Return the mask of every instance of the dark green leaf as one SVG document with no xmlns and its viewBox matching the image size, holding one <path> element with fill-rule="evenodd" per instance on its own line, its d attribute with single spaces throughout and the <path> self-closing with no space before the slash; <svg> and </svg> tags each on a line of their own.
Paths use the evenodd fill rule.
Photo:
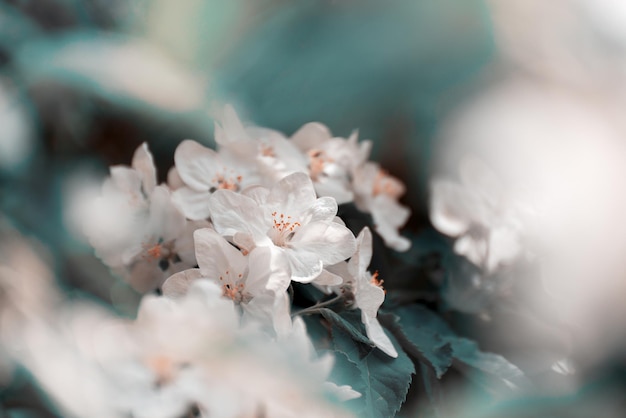
<svg viewBox="0 0 626 418">
<path fill-rule="evenodd" d="M 334 376 L 338 384 L 348 384 L 361 393 L 362 397 L 352 402 L 356 413 L 361 417 L 373 418 L 392 417 L 399 409 L 406 397 L 411 380 L 411 376 L 415 371 L 414 366 L 409 357 L 400 350 L 397 358 L 392 358 L 373 346 L 370 350 L 363 350 L 364 344 L 353 339 L 347 329 L 332 325 L 333 343 L 336 353 L 337 361 Z M 391 336 L 390 337 L 397 347 L 398 342 Z"/>
<path fill-rule="evenodd" d="M 527 387 L 530 383 L 522 371 L 503 357 L 499 355 L 480 351 L 476 343 L 465 338 L 456 338 L 452 343 L 455 360 L 462 364 L 472 369 L 467 372 L 468 377 L 476 381 L 491 391 L 496 393 L 502 391 L 502 383 L 512 390 Z"/>
<path fill-rule="evenodd" d="M 480 384 L 493 393 L 501 392 L 504 387 L 510 390 L 526 387 L 529 383 L 522 371 L 503 357 L 495 354 L 482 352 L 475 342 L 458 336 L 438 315 L 422 306 L 418 305 L 412 305 L 399 308 L 393 312 L 399 317 L 396 322 L 383 314 L 380 319 L 397 335 L 402 346 L 407 352 L 433 368 L 439 379 L 453 363 L 457 367 L 471 379 Z"/>
<path fill-rule="evenodd" d="M 451 365 L 453 360 L 453 354 L 451 344 L 441 336 L 452 334 L 446 323 L 424 308 L 418 305 L 404 307 L 396 310 L 397 317 L 392 315 L 380 314 L 379 316 L 384 326 L 392 331 L 405 351 L 433 369 L 437 378 L 441 378 Z"/>
</svg>

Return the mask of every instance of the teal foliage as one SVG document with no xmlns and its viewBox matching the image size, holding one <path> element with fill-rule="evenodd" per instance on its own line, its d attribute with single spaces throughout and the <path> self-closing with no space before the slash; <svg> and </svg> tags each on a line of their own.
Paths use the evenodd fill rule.
<svg viewBox="0 0 626 418">
<path fill-rule="evenodd" d="M 528 388 L 530 384 L 528 379 L 520 369 L 500 355 L 482 352 L 476 343 L 466 338 L 458 336 L 443 319 L 429 309 L 416 304 L 411 306 L 400 307 L 394 311 L 394 330 L 404 344 L 403 347 L 411 354 L 426 361 L 427 365 L 433 368 L 439 379 L 453 363 L 460 371 L 490 392 L 496 395 L 521 389 Z"/>
<path fill-rule="evenodd" d="M 400 350 L 397 358 L 393 359 L 378 349 L 362 340 L 363 333 L 358 331 L 362 326 L 358 315 L 353 311 L 344 313 L 339 320 L 334 315 L 330 328 L 332 343 L 336 358 L 335 368 L 333 374 L 334 380 L 339 384 L 349 384 L 357 391 L 361 393 L 362 397 L 352 401 L 350 405 L 359 417 L 373 418 L 394 417 L 405 400 L 411 380 L 411 376 L 415 371 L 414 365 L 406 354 Z M 398 343 L 390 336 L 396 347 Z M 355 336 L 354 331 L 360 332 Z"/>
</svg>

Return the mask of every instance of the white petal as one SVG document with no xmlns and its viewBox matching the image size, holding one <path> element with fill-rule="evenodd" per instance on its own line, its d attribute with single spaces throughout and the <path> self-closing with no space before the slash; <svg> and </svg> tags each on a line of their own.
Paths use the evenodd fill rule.
<svg viewBox="0 0 626 418">
<path fill-rule="evenodd" d="M 488 256 L 486 262 L 486 267 L 487 271 L 492 272 L 501 264 L 505 264 L 509 263 L 515 259 L 522 249 L 517 231 L 512 228 L 504 227 L 499 227 L 491 230 L 488 243 L 489 247 Z"/>
<path fill-rule="evenodd" d="M 324 382 L 324 387 L 331 393 L 341 402 L 347 401 L 349 400 L 358 398 L 362 396 L 362 394 L 352 389 L 352 387 L 348 385 L 339 386 L 332 382 Z"/>
<path fill-rule="evenodd" d="M 466 232 L 474 218 L 473 214 L 477 205 L 480 205 L 480 201 L 461 186 L 450 181 L 444 180 L 434 180 L 431 184 L 430 211 L 430 217 L 434 227 L 444 234 L 454 237 L 458 236 Z"/>
<path fill-rule="evenodd" d="M 160 237 L 167 241 L 177 238 L 183 232 L 186 222 L 184 215 L 179 210 L 172 201 L 171 196 L 168 190 L 165 186 L 161 185 L 156 187 L 150 197 L 150 210 L 149 227 L 152 234 Z"/>
<path fill-rule="evenodd" d="M 397 229 L 405 224 L 410 214 L 409 209 L 399 204 L 396 200 L 385 195 L 379 195 L 373 201 L 371 211 L 376 230 L 384 240 L 386 245 L 397 251 L 407 251 L 410 247 L 410 241 L 399 234 Z"/>
<path fill-rule="evenodd" d="M 378 320 L 374 316 L 373 318 L 366 315 L 362 311 L 362 321 L 365 325 L 367 335 L 376 345 L 379 348 L 388 355 L 393 358 L 397 358 L 398 354 L 395 348 L 389 338 L 385 333 Z"/>
<path fill-rule="evenodd" d="M 334 222 L 315 222 L 304 225 L 298 229 L 290 243 L 293 250 L 299 252 L 308 252 L 317 254 L 318 259 L 322 261 L 325 265 L 332 265 L 344 260 L 352 256 L 356 250 L 356 241 L 354 236 L 348 228 Z"/>
<path fill-rule="evenodd" d="M 460 163 L 459 170 L 462 183 L 470 191 L 480 196 L 491 205 L 496 205 L 503 194 L 502 183 L 497 176 L 484 162 L 473 156 L 464 156 Z"/>
<path fill-rule="evenodd" d="M 220 168 L 217 154 L 213 150 L 203 146 L 195 141 L 191 140 L 185 140 L 178 145 L 174 154 L 175 163 L 178 173 L 186 185 L 198 191 L 209 191 L 214 182 L 216 173 Z"/>
<path fill-rule="evenodd" d="M 140 176 L 138 172 L 131 168 L 123 166 L 112 166 L 110 169 L 111 181 L 110 183 L 118 190 L 130 196 L 139 200 L 145 199 L 141 191 L 142 184 Z M 103 192 L 107 192 L 104 189 Z"/>
<path fill-rule="evenodd" d="M 203 276 L 214 280 L 218 280 L 222 276 L 228 271 L 231 277 L 236 277 L 240 274 L 244 275 L 247 265 L 247 261 L 245 256 L 215 231 L 209 228 L 198 229 L 194 233 L 194 239 L 196 250 L 196 257 L 199 268 Z"/>
<path fill-rule="evenodd" d="M 317 198 L 315 190 L 312 182 L 308 175 L 303 173 L 295 173 L 285 177 L 277 183 L 270 191 L 267 201 L 268 206 L 275 205 L 286 213 L 291 213 L 296 214 L 303 213 L 315 203 Z"/>
<path fill-rule="evenodd" d="M 335 199 L 331 197 L 321 197 L 316 200 L 306 211 L 302 219 L 305 223 L 321 221 L 326 221 L 330 222 L 334 219 L 337 213 L 338 209 L 337 203 Z"/>
<path fill-rule="evenodd" d="M 357 290 L 355 296 L 357 306 L 369 317 L 376 317 L 379 308 L 384 301 L 385 295 L 383 289 L 375 285 L 370 282 L 371 278 L 369 274 L 361 275 L 357 283 Z"/>
<path fill-rule="evenodd" d="M 167 183 L 168 187 L 172 190 L 176 190 L 184 186 L 184 183 L 178 172 L 178 171 L 175 166 L 172 166 L 168 172 L 167 177 Z"/>
<path fill-rule="evenodd" d="M 262 205 L 266 203 L 268 197 L 270 192 L 266 187 L 258 186 L 254 186 L 248 187 L 241 191 L 242 195 L 249 197 L 255 201 L 258 205 Z"/>
<path fill-rule="evenodd" d="M 482 267 L 484 266 L 486 261 L 488 244 L 487 241 L 487 237 L 480 236 L 474 237 L 468 234 L 466 234 L 457 239 L 454 245 L 454 251 L 458 254 L 465 256 L 469 260 L 477 266 Z"/>
<path fill-rule="evenodd" d="M 323 267 L 323 262 L 320 260 L 319 255 L 314 252 L 287 250 L 283 250 L 282 252 L 286 259 L 289 265 L 292 280 L 303 283 L 308 283 L 312 281 L 322 273 Z"/>
<path fill-rule="evenodd" d="M 135 152 L 132 161 L 132 168 L 136 170 L 140 173 L 144 192 L 149 195 L 154 189 L 157 183 L 156 170 L 154 163 L 153 157 L 148 148 L 148 144 L 144 142 Z"/>
<path fill-rule="evenodd" d="M 312 149 L 320 148 L 324 142 L 330 139 L 332 135 L 327 126 L 317 122 L 312 122 L 304 125 L 296 132 L 292 135 L 291 140 L 299 149 L 305 152 Z"/>
<path fill-rule="evenodd" d="M 172 298 L 179 298 L 186 294 L 192 282 L 202 277 L 202 275 L 199 269 L 189 269 L 174 274 L 167 279 L 162 286 L 162 291 L 164 296 Z"/>
<path fill-rule="evenodd" d="M 372 239 L 372 234 L 368 227 L 364 227 L 356 238 L 356 250 L 349 262 L 349 266 L 351 266 L 351 273 L 357 277 L 367 271 L 373 254 Z"/>
<path fill-rule="evenodd" d="M 197 191 L 194 189 L 187 187 L 182 187 L 172 191 L 172 199 L 177 206 L 188 219 L 195 220 L 201 220 L 209 218 L 210 214 L 210 204 L 211 194 L 207 191 Z"/>
<path fill-rule="evenodd" d="M 275 294 L 281 294 L 285 293 L 291 281 L 289 270 L 289 266 L 285 258 L 276 247 L 271 246 L 267 247 L 257 247 L 248 255 L 248 265 L 249 271 L 246 283 L 246 288 L 251 294 L 256 295 L 263 293 L 267 290 L 271 291 Z"/>
<path fill-rule="evenodd" d="M 264 212 L 254 200 L 246 196 L 227 190 L 217 190 L 212 196 L 210 204 L 213 224 L 216 230 L 223 235 L 231 236 L 238 232 L 244 232 L 253 236 L 256 241 L 266 237 L 267 230 L 270 226 Z"/>
<path fill-rule="evenodd" d="M 328 270 L 324 269 L 318 277 L 314 279 L 312 283 L 319 286 L 335 286 L 340 285 L 344 282 L 343 278 L 339 275 L 332 273 Z"/>
<path fill-rule="evenodd" d="M 249 139 L 242 124 L 234 109 L 231 105 L 226 105 L 224 109 L 220 124 L 216 124 L 215 137 L 217 144 L 223 146 L 233 142 L 243 141 Z"/>
<path fill-rule="evenodd" d="M 332 178 L 323 178 L 313 184 L 318 195 L 319 196 L 326 196 L 334 198 L 337 202 L 337 204 L 343 204 L 352 202 L 354 199 L 354 194 L 343 182 Z"/>
</svg>

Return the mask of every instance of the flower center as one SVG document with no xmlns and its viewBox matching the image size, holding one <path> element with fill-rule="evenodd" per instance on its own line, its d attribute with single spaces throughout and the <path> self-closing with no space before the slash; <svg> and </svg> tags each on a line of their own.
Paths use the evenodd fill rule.
<svg viewBox="0 0 626 418">
<path fill-rule="evenodd" d="M 318 180 L 319 176 L 323 173 L 325 164 L 333 162 L 333 159 L 328 156 L 325 152 L 321 150 L 313 149 L 308 152 L 309 160 L 309 164 L 310 176 L 314 181 Z"/>
<path fill-rule="evenodd" d="M 260 154 L 265 157 L 271 157 L 275 158 L 276 156 L 274 149 L 271 145 L 263 143 L 261 143 L 260 146 Z"/>
<path fill-rule="evenodd" d="M 372 192 L 373 196 L 383 195 L 383 194 L 391 197 L 396 198 L 400 197 L 403 193 L 403 188 L 401 184 L 392 177 L 388 175 L 386 171 L 379 169 L 373 183 L 373 188 Z"/>
<path fill-rule="evenodd" d="M 273 221 L 271 237 L 275 245 L 280 246 L 285 246 L 288 241 L 292 238 L 296 231 L 301 225 L 302 223 L 292 220 L 292 217 L 276 211 L 272 213 L 272 223 Z"/>
<path fill-rule="evenodd" d="M 166 271 L 172 263 L 177 263 L 181 261 L 179 256 L 174 249 L 174 242 L 172 241 L 165 242 L 160 237 L 156 243 L 153 242 L 143 243 L 143 250 L 141 258 L 149 262 L 158 261 L 159 268 L 163 271 Z"/>
<path fill-rule="evenodd" d="M 229 177 L 226 175 L 219 173 L 211 180 L 212 184 L 216 185 L 215 189 L 222 189 L 235 191 L 239 191 L 240 187 L 240 184 L 242 180 L 242 176 L 233 174 L 233 175 Z"/>
<path fill-rule="evenodd" d="M 157 378 L 156 383 L 159 386 L 166 384 L 174 379 L 176 370 L 175 363 L 171 358 L 164 355 L 156 355 L 156 356 L 148 358 L 146 362 L 149 368 L 155 372 Z"/>
<path fill-rule="evenodd" d="M 245 292 L 245 284 L 239 281 L 243 278 L 243 273 L 239 273 L 236 278 L 231 277 L 230 270 L 226 270 L 223 275 L 219 277 L 220 282 L 222 282 L 222 295 L 231 299 L 236 303 L 246 302 L 249 298 Z"/>
</svg>

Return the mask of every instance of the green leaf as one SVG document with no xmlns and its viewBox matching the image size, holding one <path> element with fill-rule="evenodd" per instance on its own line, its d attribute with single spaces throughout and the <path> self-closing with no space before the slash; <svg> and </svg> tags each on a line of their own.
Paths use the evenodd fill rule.
<svg viewBox="0 0 626 418">
<path fill-rule="evenodd" d="M 344 328 L 333 324 L 331 329 L 336 358 L 336 365 L 332 376 L 338 384 L 348 384 L 364 396 L 351 402 L 358 416 L 369 418 L 386 418 L 394 416 L 405 400 L 411 380 L 411 376 L 415 371 L 413 363 L 405 353 L 401 351 L 396 359 L 392 358 L 373 346 L 370 350 L 363 350 L 364 343 L 353 339 L 351 333 Z M 399 344 L 390 336 L 396 346 Z"/>
<path fill-rule="evenodd" d="M 387 314 L 379 314 L 379 321 L 394 334 L 405 351 L 433 369 L 437 378 L 441 378 L 452 364 L 453 358 L 453 350 L 450 342 L 442 337 L 452 333 L 447 324 L 432 314 L 426 309 L 418 305 L 404 307 L 395 311 L 398 316 Z"/>
<path fill-rule="evenodd" d="M 437 377 L 441 378 L 452 364 L 475 382 L 481 385 L 494 394 L 526 387 L 529 385 L 529 381 L 521 370 L 500 355 L 482 352 L 476 343 L 468 339 L 460 337 L 435 313 L 420 305 L 412 305 L 399 308 L 394 311 L 398 318 L 388 315 L 379 315 L 384 324 L 397 336 L 399 342 L 404 349 L 423 363 L 432 367 L 436 372 Z"/>
<path fill-rule="evenodd" d="M 467 375 L 470 378 L 480 384 L 493 393 L 497 393 L 502 391 L 502 382 L 507 387 L 513 390 L 530 386 L 530 382 L 519 368 L 508 361 L 503 356 L 491 353 L 486 353 L 479 350 L 478 346 L 475 342 L 465 338 L 456 338 L 452 345 L 454 353 L 455 360 L 471 369 Z"/>
</svg>

